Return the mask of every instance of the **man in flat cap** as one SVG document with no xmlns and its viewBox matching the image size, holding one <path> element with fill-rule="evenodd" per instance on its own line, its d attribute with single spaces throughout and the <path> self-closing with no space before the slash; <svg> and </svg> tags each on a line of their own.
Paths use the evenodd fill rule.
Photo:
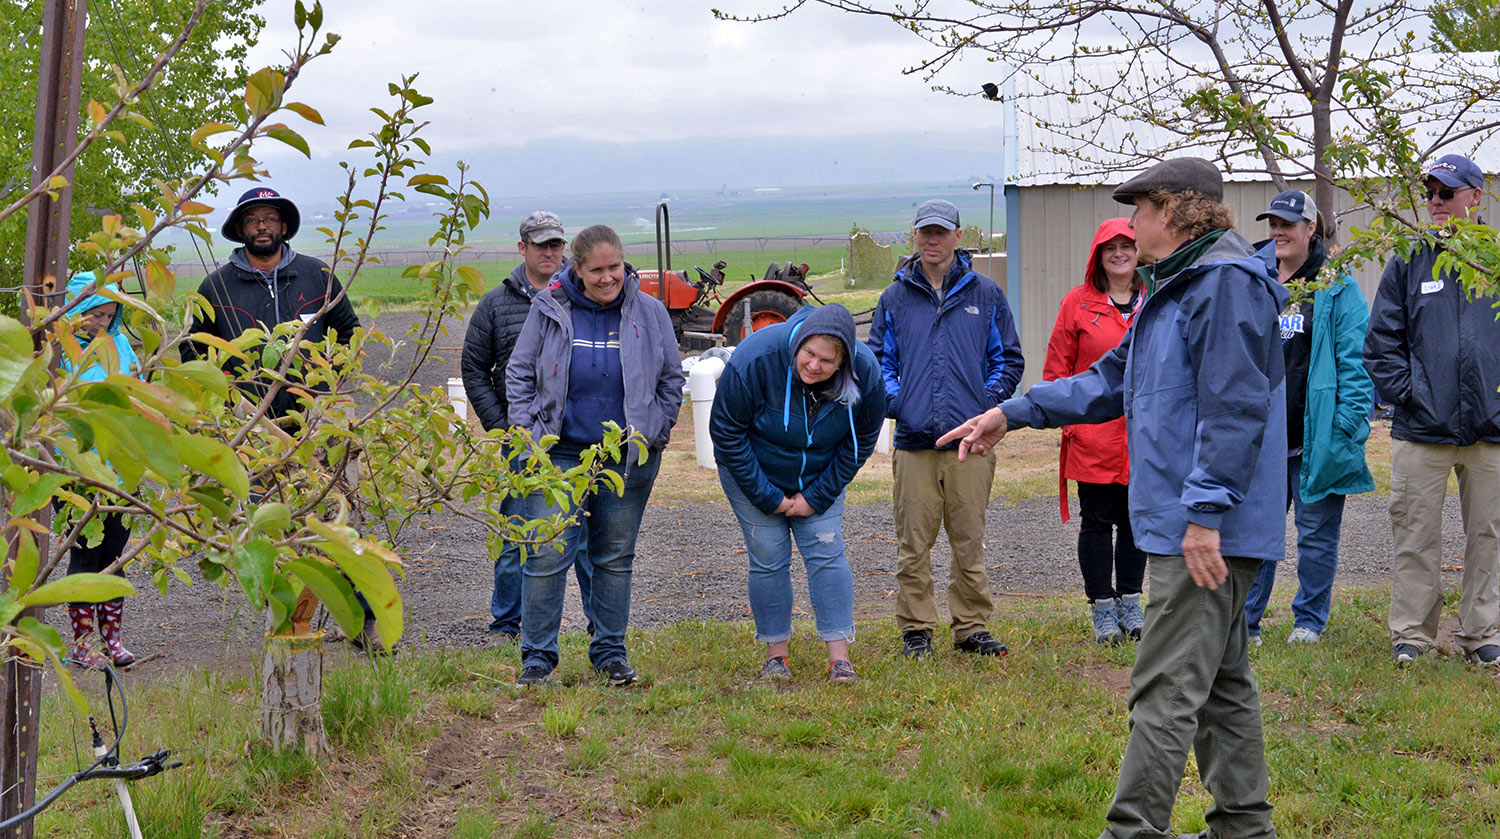
<svg viewBox="0 0 1500 839">
<path fill-rule="evenodd" d="M 1170 816 L 1191 748 L 1204 785 L 1214 797 L 1203 837 L 1273 838 L 1259 696 L 1250 668 L 1244 604 L 1262 563 L 1283 557 L 1286 472 L 1286 400 L 1279 317 L 1290 296 L 1278 279 L 1273 245 L 1256 251 L 1233 228 L 1218 170 L 1208 161 L 1183 158 L 1164 161 L 1116 188 L 1114 200 L 1136 206 L 1131 221 L 1141 257 L 1154 263 L 1140 270 L 1150 295 L 1121 345 L 1080 375 L 1043 383 L 946 433 L 938 444 L 959 441 L 960 455 L 986 452 L 1012 427 L 1054 427 L 1127 417 L 1131 473 L 1130 518 L 1138 545 L 1149 554 L 1150 592 L 1145 627 L 1131 676 L 1130 735 L 1103 839 L 1140 839 L 1170 836 Z"/>
<path fill-rule="evenodd" d="M 1496 585 L 1500 554 L 1500 333 L 1491 296 L 1470 299 L 1451 270 L 1433 275 L 1441 244 L 1417 247 L 1409 256 L 1393 255 L 1385 268 L 1375 298 L 1364 348 L 1365 361 L 1380 395 L 1394 406 L 1391 427 L 1392 474 L 1390 506 L 1394 537 L 1392 594 L 1388 618 L 1393 660 L 1401 665 L 1419 658 L 1435 644 L 1444 601 L 1442 575 L 1442 511 L 1449 473 L 1456 473 L 1466 536 L 1456 639 L 1469 662 L 1500 668 L 1500 588 Z M 1484 172 L 1470 159 L 1452 153 L 1438 158 L 1426 172 L 1427 209 L 1441 242 L 1450 221 L 1475 217 L 1485 186 Z"/>
<path fill-rule="evenodd" d="M 469 321 L 461 356 L 462 376 L 467 397 L 485 431 L 508 427 L 508 404 L 505 385 L 506 367 L 536 294 L 547 289 L 553 278 L 567 268 L 565 231 L 558 215 L 544 209 L 530 213 L 520 224 L 517 249 L 523 260 L 498 286 L 488 291 L 481 299 Z M 492 645 L 503 646 L 514 643 L 520 636 L 522 585 L 520 547 L 507 542 L 494 564 L 494 582 L 490 602 L 492 618 L 488 631 Z M 592 566 L 585 560 L 586 545 L 581 545 L 575 570 L 584 611 L 592 628 L 589 570 Z M 504 516 L 526 517 L 525 497 L 503 499 L 500 510 Z"/>
<path fill-rule="evenodd" d="M 914 660 L 932 655 L 932 634 L 939 620 L 929 557 L 940 528 L 946 526 L 951 552 L 947 600 L 956 651 L 985 656 L 1005 656 L 1007 649 L 986 627 L 994 612 L 984 554 L 985 515 L 995 468 L 993 455 L 961 463 L 954 448 L 937 446 L 936 438 L 963 418 L 998 404 L 1013 393 L 1025 367 L 1018 336 L 1005 295 L 993 280 L 973 270 L 968 253 L 959 248 L 961 234 L 957 207 L 944 200 L 929 200 L 919 207 L 913 225 L 914 253 L 880 297 L 867 342 L 881 364 L 887 399 L 887 416 L 896 419 L 893 466 L 897 554 L 896 623 L 903 636 L 902 654 Z"/>
</svg>

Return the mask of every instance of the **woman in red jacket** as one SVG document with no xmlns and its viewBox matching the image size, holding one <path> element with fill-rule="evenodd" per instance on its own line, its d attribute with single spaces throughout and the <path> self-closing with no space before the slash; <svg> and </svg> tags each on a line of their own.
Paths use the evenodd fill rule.
<svg viewBox="0 0 1500 839">
<path fill-rule="evenodd" d="M 1078 542 L 1079 563 L 1091 609 L 1095 642 L 1121 643 L 1127 635 L 1138 640 L 1145 618 L 1139 602 L 1147 557 L 1134 544 L 1128 513 L 1127 489 L 1129 474 L 1125 421 L 1123 417 L 1102 424 L 1064 426 L 1060 457 L 1059 491 L 1062 520 L 1069 519 L 1067 481 L 1077 481 L 1082 522 Z M 1042 379 L 1050 381 L 1087 370 L 1096 360 L 1120 344 L 1144 296 L 1138 275 L 1134 234 L 1126 217 L 1106 220 L 1095 233 L 1085 270 L 1085 281 L 1063 297 L 1047 351 Z"/>
</svg>

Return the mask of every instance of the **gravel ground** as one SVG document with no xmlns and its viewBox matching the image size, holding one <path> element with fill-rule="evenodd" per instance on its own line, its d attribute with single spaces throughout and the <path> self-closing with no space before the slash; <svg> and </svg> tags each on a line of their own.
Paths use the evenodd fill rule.
<svg viewBox="0 0 1500 839">
<path fill-rule="evenodd" d="M 641 530 L 635 567 L 632 625 L 647 628 L 689 619 L 748 620 L 745 546 L 736 521 L 726 503 L 649 507 Z M 400 585 L 408 612 L 408 639 L 445 648 L 485 644 L 492 571 L 478 527 L 460 517 L 448 515 L 431 520 L 402 545 L 408 576 Z M 247 610 L 242 593 L 197 581 L 189 588 L 174 582 L 165 597 L 158 594 L 144 577 L 135 578 L 142 595 L 129 601 L 126 618 L 127 641 L 138 655 L 161 654 L 141 667 L 157 672 L 212 665 L 243 667 L 259 654 L 262 620 Z M 1055 496 L 1019 505 L 992 504 L 987 521 L 986 540 L 991 586 L 998 593 L 1078 593 L 1082 618 L 1081 584 L 1076 562 L 1077 521 L 1059 523 Z M 888 618 L 893 610 L 895 529 L 890 505 L 848 507 L 844 522 L 844 534 L 854 576 L 857 618 Z M 1388 583 L 1391 540 L 1386 498 L 1366 495 L 1349 499 L 1344 520 L 1339 585 L 1365 587 Z M 1445 506 L 1445 557 L 1461 557 L 1463 541 L 1456 498 Z M 932 555 L 937 591 L 946 590 L 949 552 L 941 537 Z M 418 380 L 440 386 L 453 369 L 451 352 L 447 364 L 433 364 Z M 798 614 L 810 616 L 801 564 L 793 563 Z M 572 589 L 565 608 L 564 628 L 582 628 L 581 610 Z M 404 331 L 404 316 L 387 313 L 378 322 L 391 335 Z M 66 633 L 64 612 L 52 609 L 50 620 Z M 461 326 L 448 332 L 455 345 L 464 333 Z M 1005 597 L 996 598 L 1001 612 L 1007 607 Z"/>
</svg>

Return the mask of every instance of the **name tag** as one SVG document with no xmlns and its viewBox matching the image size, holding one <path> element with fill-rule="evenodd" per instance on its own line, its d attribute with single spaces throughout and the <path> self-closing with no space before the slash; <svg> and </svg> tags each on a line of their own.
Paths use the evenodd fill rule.
<svg viewBox="0 0 1500 839">
<path fill-rule="evenodd" d="M 1440 278 L 1439 279 L 1428 281 L 1424 281 L 1421 286 L 1421 294 L 1431 294 L 1443 290 L 1444 286 L 1444 280 Z"/>
<path fill-rule="evenodd" d="M 300 319 L 305 323 L 309 324 L 312 323 L 316 316 L 316 313 L 304 313 L 299 315 Z"/>
</svg>

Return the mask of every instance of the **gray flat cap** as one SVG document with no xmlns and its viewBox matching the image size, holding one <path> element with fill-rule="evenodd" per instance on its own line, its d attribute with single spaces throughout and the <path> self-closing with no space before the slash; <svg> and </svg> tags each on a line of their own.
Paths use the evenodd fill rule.
<svg viewBox="0 0 1500 839">
<path fill-rule="evenodd" d="M 1160 190 L 1176 193 L 1190 190 L 1216 201 L 1223 201 L 1223 178 L 1217 167 L 1208 160 L 1184 157 L 1166 160 L 1155 165 L 1118 186 L 1112 193 L 1113 200 L 1125 204 L 1133 204 L 1136 197 Z"/>
</svg>

